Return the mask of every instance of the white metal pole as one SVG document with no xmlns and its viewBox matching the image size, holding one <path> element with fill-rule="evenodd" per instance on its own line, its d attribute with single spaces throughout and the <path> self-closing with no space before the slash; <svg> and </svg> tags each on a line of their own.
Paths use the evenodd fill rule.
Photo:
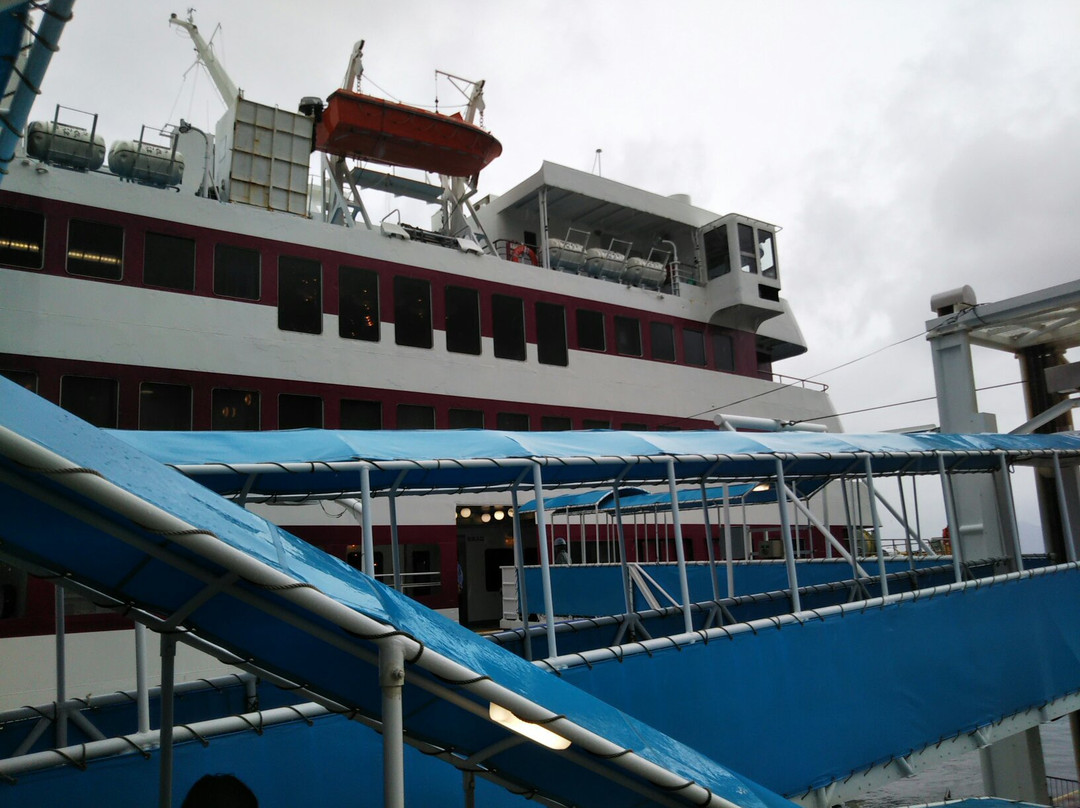
<svg viewBox="0 0 1080 808">
<path fill-rule="evenodd" d="M 829 537 L 832 537 L 831 523 L 829 517 L 829 507 L 828 484 L 821 489 L 823 518 L 822 519 L 824 526 Z M 830 559 L 833 557 L 833 542 L 826 540 L 826 557 Z"/>
<path fill-rule="evenodd" d="M 723 488 L 724 504 L 723 502 L 724 514 L 723 518 L 727 581 L 727 598 L 735 597 L 734 564 L 732 543 L 731 517 L 730 510 L 730 487 L 729 483 L 724 483 Z M 743 538 L 745 555 L 745 545 L 747 538 L 744 529 Z"/>
<path fill-rule="evenodd" d="M 708 511 L 708 502 L 705 479 L 703 478 L 700 483 L 702 507 L 707 555 L 711 583 L 714 600 L 718 600 L 720 596 L 712 534 Z"/>
<path fill-rule="evenodd" d="M 396 497 L 395 493 L 391 492 L 388 497 L 389 512 L 391 539 L 391 558 L 392 578 L 393 588 L 397 591 L 402 592 L 402 579 L 399 560 L 399 540 L 396 507 Z"/>
<path fill-rule="evenodd" d="M 897 480 L 901 506 L 902 520 L 905 530 L 905 551 L 907 555 L 909 568 L 913 572 L 915 569 L 914 554 L 910 531 L 908 527 L 908 516 L 902 476 L 898 475 Z"/>
<path fill-rule="evenodd" d="M 540 541 L 540 554 L 543 596 L 545 612 L 547 643 L 548 643 L 547 656 L 552 657 L 557 655 L 553 605 L 551 587 L 550 563 L 548 549 L 546 541 Z M 543 538 L 546 534 L 542 478 L 542 466 L 537 462 L 533 468 L 534 500 L 535 500 L 538 535 Z"/>
<path fill-rule="evenodd" d="M 1076 540 L 1073 534 L 1059 456 L 1055 451 L 1053 455 L 1053 462 L 1056 487 L 1067 558 L 1069 562 L 1074 563 L 1077 559 Z"/>
<path fill-rule="evenodd" d="M 66 622 L 65 591 L 62 586 L 54 585 L 55 623 L 55 651 L 56 707 L 54 735 L 57 749 L 67 747 L 67 712 L 63 705 L 67 702 L 66 689 Z"/>
<path fill-rule="evenodd" d="M 950 533 L 951 551 L 955 580 L 958 584 L 962 579 L 960 560 L 960 538 L 952 496 L 951 482 L 946 472 L 943 455 L 938 454 L 937 459 L 943 494 L 947 524 Z"/>
<path fill-rule="evenodd" d="M 852 564 L 855 577 L 868 577 L 866 572 L 857 561 L 827 529 L 826 525 L 820 522 L 807 506 L 800 502 L 795 492 L 788 486 L 784 486 L 784 490 L 792 504 L 797 510 L 801 510 L 807 517 L 808 521 L 820 531 L 826 540 L 826 545 L 831 548 L 835 547 L 841 558 Z"/>
<path fill-rule="evenodd" d="M 173 764 L 174 691 L 175 679 L 175 635 L 170 632 L 160 634 L 161 680 L 160 696 L 161 704 L 159 791 L 159 808 L 172 808 Z"/>
<path fill-rule="evenodd" d="M 1000 469 L 1001 483 L 1008 527 L 1012 534 L 1013 542 L 1012 550 L 1014 555 L 1015 571 L 1020 572 L 1024 570 L 1018 523 L 1015 511 L 1012 486 L 1008 463 L 1005 454 L 1000 454 Z"/>
<path fill-rule="evenodd" d="M 745 495 L 741 504 L 742 528 L 744 551 L 744 560 L 750 560 L 752 553 L 752 539 L 749 532 L 749 527 L 747 517 L 747 505 Z"/>
<path fill-rule="evenodd" d="M 885 597 L 889 596 L 887 574 L 884 557 L 881 523 L 877 508 L 877 499 L 874 486 L 871 455 L 866 455 L 864 459 L 865 476 L 868 493 L 868 500 L 875 539 L 876 552 L 878 563 L 881 591 L 881 595 Z"/>
<path fill-rule="evenodd" d="M 628 622 L 633 611 L 633 597 L 631 587 L 631 577 L 627 557 L 619 491 L 617 483 L 613 488 L 613 500 L 617 534 L 618 535 L 620 552 L 619 553 L 624 601 L 626 616 Z"/>
<path fill-rule="evenodd" d="M 846 478 L 841 478 L 840 482 L 845 515 L 852 569 L 852 578 L 860 578 L 857 561 L 858 556 L 857 543 L 855 537 L 850 502 L 848 482 Z"/>
<path fill-rule="evenodd" d="M 362 511 L 361 515 L 363 550 L 363 572 L 371 577 L 375 577 L 374 558 L 373 533 L 371 511 L 370 469 L 366 465 L 361 467 L 361 495 Z"/>
<path fill-rule="evenodd" d="M 511 499 L 513 512 L 512 519 L 512 525 L 514 544 L 514 560 L 518 584 L 517 588 L 518 606 L 523 626 L 523 641 L 525 660 L 532 661 L 531 635 L 529 629 L 529 620 L 528 603 L 524 567 L 524 551 L 517 495 L 517 483 L 511 490 Z"/>
<path fill-rule="evenodd" d="M 143 624 L 136 621 L 134 629 L 136 660 L 136 688 L 137 710 L 137 726 L 140 733 L 150 732 L 149 703 L 149 692 L 147 676 L 147 627 Z"/>
<path fill-rule="evenodd" d="M 671 513 L 675 535 L 676 555 L 678 567 L 681 598 L 685 632 L 689 633 L 693 631 L 693 627 L 686 567 L 685 554 L 682 538 L 681 520 L 680 516 L 673 459 L 668 459 L 668 479 L 671 502 Z"/>
<path fill-rule="evenodd" d="M 797 573 L 793 550 L 788 511 L 787 506 L 787 493 L 782 460 L 778 457 L 776 461 L 776 483 L 777 501 L 781 523 L 782 538 L 784 545 L 788 582 L 793 612 L 801 612 L 801 601 L 798 586 Z"/>
<path fill-rule="evenodd" d="M 905 531 L 905 535 L 914 539 L 924 551 L 929 551 L 930 549 L 921 538 L 919 534 L 908 525 L 903 515 L 897 512 L 895 508 L 881 493 L 875 489 L 873 495 L 877 501 L 883 505 L 898 522 L 900 522 Z"/>
<path fill-rule="evenodd" d="M 395 637 L 379 644 L 379 675 L 381 691 L 384 808 L 404 808 L 405 802 L 403 713 L 402 706 L 402 692 L 405 679 L 405 666 L 403 640 Z"/>
</svg>

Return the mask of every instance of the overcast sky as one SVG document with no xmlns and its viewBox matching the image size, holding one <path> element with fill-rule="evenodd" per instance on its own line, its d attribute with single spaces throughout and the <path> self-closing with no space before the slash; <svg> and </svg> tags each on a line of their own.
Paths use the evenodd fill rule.
<svg viewBox="0 0 1080 808">
<path fill-rule="evenodd" d="M 1078 278 L 1080 190 L 1080 2 L 1068 1 L 723 2 L 608 0 L 601 2 L 494 2 L 202 0 L 195 18 L 207 37 L 221 24 L 216 42 L 232 80 L 253 100 L 294 110 L 302 95 L 326 96 L 340 84 L 353 42 L 365 38 L 365 90 L 425 106 L 435 101 L 435 68 L 487 82 L 484 124 L 503 142 L 504 154 L 481 176 L 481 193 L 502 192 L 537 170 L 543 159 L 589 171 L 600 148 L 603 176 L 663 194 L 689 193 L 695 204 L 720 214 L 735 211 L 778 224 L 782 294 L 790 301 L 809 344 L 809 354 L 776 366 L 785 375 L 809 376 L 923 331 L 933 293 L 970 283 L 983 303 Z M 184 117 L 211 131 L 222 109 L 204 72 L 188 69 L 195 58 L 187 36 L 167 25 L 168 13 L 187 9 L 155 0 L 78 0 L 33 117 L 49 117 L 56 102 L 101 114 L 99 129 L 108 140 L 137 137 L 141 123 L 160 125 Z M 824 377 L 839 412 L 934 395 L 928 346 L 921 337 Z M 869 431 L 938 421 L 931 402 L 845 417 L 848 431 Z M 1025 420 L 1018 388 L 980 394 L 980 409 L 997 412 L 1002 432 Z M 1017 362 L 1009 355 L 983 351 L 977 357 L 978 383 L 989 386 L 1018 379 Z M 445 83 L 437 87 L 441 107 L 460 102 Z"/>
</svg>

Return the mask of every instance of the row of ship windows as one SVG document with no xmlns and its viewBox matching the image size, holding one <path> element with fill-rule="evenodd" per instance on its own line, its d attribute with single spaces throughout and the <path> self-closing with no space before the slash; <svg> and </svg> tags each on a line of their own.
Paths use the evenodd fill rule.
<svg viewBox="0 0 1080 808">
<path fill-rule="evenodd" d="M 65 374 L 61 379 L 59 401 L 61 407 L 97 427 L 116 429 L 119 425 L 120 382 L 115 379 Z M 193 429 L 193 388 L 187 384 L 140 382 L 138 428 L 142 430 L 187 431 Z M 536 420 L 526 413 L 496 412 L 492 425 L 482 409 L 449 408 L 444 426 L 449 429 L 492 428 L 509 431 L 591 429 L 607 429 L 615 426 L 610 420 L 583 419 L 576 425 L 570 417 L 544 415 Z M 262 394 L 256 390 L 215 388 L 210 391 L 211 405 L 210 430 L 252 431 L 261 429 Z M 324 400 L 318 396 L 282 393 L 277 396 L 279 429 L 320 428 L 325 427 Z M 338 429 L 378 430 L 386 428 L 382 401 L 340 398 Z M 436 407 L 415 404 L 396 404 L 392 415 L 395 429 L 436 429 Z M 0 370 L 1 375 L 37 393 L 37 375 L 31 371 Z M 644 431 L 649 428 L 643 423 L 621 422 L 616 427 L 625 430 Z"/>
<path fill-rule="evenodd" d="M 312 259 L 283 255 L 278 258 L 277 320 L 280 330 L 317 334 L 323 333 L 322 264 Z M 115 281 L 123 278 L 124 229 L 119 226 L 73 219 L 69 221 L 66 266 L 69 274 Z M 732 336 L 721 331 L 690 328 L 683 327 L 678 342 L 672 322 L 648 322 L 649 359 L 677 363 L 679 346 L 683 365 L 708 366 L 707 341 L 711 350 L 713 368 L 730 372 L 736 370 Z M 375 342 L 381 339 L 380 276 L 375 270 L 341 266 L 338 272 L 339 337 Z M 146 231 L 143 282 L 149 286 L 185 291 L 195 290 L 195 240 Z M 397 345 L 432 349 L 433 345 L 432 283 L 423 279 L 395 275 L 393 282 L 394 337 Z M 38 212 L 0 206 L 0 265 L 40 270 L 44 264 L 45 216 Z M 449 352 L 477 355 L 482 354 L 480 292 L 474 288 L 447 284 L 442 290 L 446 347 Z M 261 298 L 261 256 L 258 250 L 218 243 L 214 248 L 213 293 L 218 296 L 254 300 Z M 521 297 L 493 293 L 490 304 L 494 356 L 500 359 L 526 360 L 526 309 Z M 550 365 L 569 365 L 566 308 L 553 302 L 535 302 L 534 311 L 538 362 Z M 573 312 L 578 349 L 606 353 L 609 349 L 606 313 L 581 307 Z M 614 352 L 623 356 L 644 357 L 642 324 L 637 317 L 614 315 Z"/>
</svg>

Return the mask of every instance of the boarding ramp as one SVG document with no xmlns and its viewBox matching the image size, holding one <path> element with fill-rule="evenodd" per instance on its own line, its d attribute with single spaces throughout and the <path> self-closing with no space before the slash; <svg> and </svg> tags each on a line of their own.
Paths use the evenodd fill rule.
<svg viewBox="0 0 1080 808">
<path fill-rule="evenodd" d="M 289 534 L 6 380 L 0 380 L 0 510 L 4 515 L 2 552 L 7 561 L 62 577 L 163 631 L 167 640 L 187 632 L 243 658 L 334 709 L 374 724 L 383 735 L 386 804 L 403 805 L 401 743 L 407 742 L 440 759 L 552 805 L 701 805 L 781 808 L 787 802 L 602 701 L 482 639 Z M 162 734 L 163 805 L 169 805 L 172 739 Z M 270 804 L 295 804 L 311 791 L 305 785 L 293 796 L 278 794 Z M 171 715 L 165 714 L 161 726 L 171 731 Z"/>
</svg>

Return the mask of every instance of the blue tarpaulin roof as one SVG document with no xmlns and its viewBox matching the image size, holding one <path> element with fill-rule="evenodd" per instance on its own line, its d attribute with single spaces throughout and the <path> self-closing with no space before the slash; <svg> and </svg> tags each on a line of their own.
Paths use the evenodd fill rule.
<svg viewBox="0 0 1080 808">
<path fill-rule="evenodd" d="M 361 466 L 368 466 L 372 491 L 385 491 L 397 484 L 403 492 L 475 490 L 515 485 L 533 460 L 542 464 L 544 485 L 561 486 L 608 484 L 619 475 L 626 485 L 667 482 L 666 461 L 674 458 L 678 480 L 761 480 L 774 476 L 777 457 L 785 461 L 785 475 L 791 479 L 831 477 L 862 473 L 862 456 L 870 455 L 875 473 L 937 473 L 937 453 L 944 453 L 950 471 L 987 471 L 997 469 L 1001 452 L 1017 463 L 1058 452 L 1064 458 L 1080 457 L 1080 436 L 1073 432 L 1050 435 L 864 434 L 591 431 L 543 433 L 458 430 L 446 431 L 379 431 L 299 430 L 280 432 L 113 432 L 117 437 L 155 459 L 178 468 L 218 493 L 236 494 L 250 484 L 251 495 L 272 496 L 300 493 L 315 496 L 359 492 Z"/>
<path fill-rule="evenodd" d="M 0 378 L 0 512 L 5 513 L 3 553 L 17 563 L 57 572 L 122 604 L 164 616 L 184 611 L 184 626 L 240 656 L 345 707 L 376 718 L 382 713 L 377 658 L 379 645 L 398 635 L 411 644 L 404 699 L 406 734 L 460 755 L 495 749 L 485 763 L 505 779 L 570 804 L 640 805 L 642 798 L 668 804 L 686 803 L 780 808 L 791 804 L 660 732 L 483 639 L 153 460 L 132 446 L 85 423 L 6 380 Z M 549 727 L 575 741 L 569 750 L 558 754 L 530 742 L 493 748 L 514 735 L 487 717 L 488 701 L 502 700 L 529 716 L 551 716 Z M 303 440 L 319 433 L 286 433 L 279 436 L 303 454 Z M 482 439 L 478 434 L 456 433 L 457 451 Z"/>
</svg>

